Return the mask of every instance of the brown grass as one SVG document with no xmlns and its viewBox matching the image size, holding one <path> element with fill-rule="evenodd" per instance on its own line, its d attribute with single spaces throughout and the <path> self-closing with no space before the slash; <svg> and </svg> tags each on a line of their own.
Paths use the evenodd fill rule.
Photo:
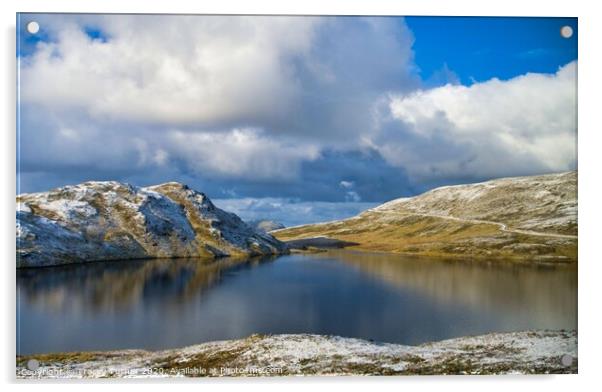
<svg viewBox="0 0 602 392">
<path fill-rule="evenodd" d="M 554 241 L 546 237 L 504 232 L 499 229 L 498 225 L 481 223 L 477 224 L 421 215 L 399 215 L 384 223 L 382 219 L 377 220 L 371 213 L 365 213 L 358 219 L 352 219 L 326 224 L 309 225 L 276 231 L 273 236 L 283 241 L 319 236 L 325 236 L 345 241 L 355 242 L 360 245 L 348 247 L 349 249 L 443 257 L 459 257 L 526 259 L 544 259 L 558 261 L 577 261 L 577 240 Z M 516 247 L 515 244 L 525 244 L 528 246 Z"/>
</svg>

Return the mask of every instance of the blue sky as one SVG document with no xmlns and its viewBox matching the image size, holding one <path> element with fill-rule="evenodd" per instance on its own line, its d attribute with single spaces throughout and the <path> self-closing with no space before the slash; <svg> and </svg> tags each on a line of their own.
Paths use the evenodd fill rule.
<svg viewBox="0 0 602 392">
<path fill-rule="evenodd" d="M 393 198 L 415 195 L 436 186 L 479 181 L 496 177 L 565 171 L 576 168 L 576 116 L 577 22 L 576 18 L 342 17 L 286 17 L 21 14 L 18 18 L 17 56 L 20 60 L 19 192 L 33 192 L 89 180 L 120 180 L 143 186 L 174 180 L 187 183 L 247 219 L 270 218 L 293 224 L 344 217 Z M 40 31 L 32 36 L 24 26 L 33 19 L 40 24 Z M 572 38 L 560 37 L 561 26 L 573 27 Z"/>
<path fill-rule="evenodd" d="M 406 17 L 405 21 L 414 34 L 415 40 L 413 47 L 415 52 L 415 60 L 420 69 L 420 75 L 425 81 L 430 79 L 446 67 L 457 76 L 458 82 L 467 85 L 488 80 L 492 78 L 507 79 L 530 72 L 553 73 L 561 66 L 577 58 L 577 45 L 578 31 L 576 18 L 536 18 L 530 17 L 518 18 L 496 17 Z M 571 26 L 575 35 L 570 39 L 563 39 L 558 32 L 564 26 Z"/>
</svg>

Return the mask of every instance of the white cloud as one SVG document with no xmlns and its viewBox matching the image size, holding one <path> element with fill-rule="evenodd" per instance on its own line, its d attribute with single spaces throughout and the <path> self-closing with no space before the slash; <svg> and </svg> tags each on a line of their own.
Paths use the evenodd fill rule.
<svg viewBox="0 0 602 392">
<path fill-rule="evenodd" d="M 21 133 L 19 157 L 22 171 L 35 176 L 23 182 L 43 188 L 43 180 L 60 172 L 60 178 L 119 179 L 133 175 L 139 182 L 191 178 L 236 190 L 240 182 L 283 182 L 315 197 L 336 192 L 347 200 L 376 199 L 370 192 L 383 193 L 383 188 L 367 189 L 365 181 L 349 171 L 361 169 L 363 178 L 373 169 L 375 180 L 396 170 L 384 164 L 372 167 L 341 161 L 336 164 L 349 168 L 342 178 L 336 168 L 317 165 L 324 173 L 305 173 L 309 180 L 319 181 L 309 189 L 300 175 L 305 162 L 316 161 L 328 151 L 354 152 L 368 146 L 415 183 L 440 179 L 448 180 L 566 170 L 575 167 L 576 95 L 576 63 L 569 64 L 554 75 L 528 74 L 507 81 L 493 80 L 468 86 L 452 85 L 416 91 L 420 84 L 413 60 L 413 36 L 401 18 L 382 18 L 106 15 L 40 15 L 35 17 L 50 38 L 20 60 Z M 100 30 L 107 39 L 91 39 L 85 28 Z M 265 194 L 285 194 L 274 185 Z M 452 80 L 451 71 L 444 67 L 444 80 Z"/>
<path fill-rule="evenodd" d="M 250 177 L 257 180 L 290 179 L 296 178 L 299 173 L 300 163 L 305 160 L 313 160 L 319 157 L 319 149 L 311 145 L 302 146 L 296 143 L 281 141 L 273 137 L 266 137 L 261 130 L 246 128 L 222 132 L 189 133 L 180 131 L 173 131 L 168 134 L 166 142 L 172 152 L 179 157 L 185 159 L 198 174 L 209 177 L 222 176 L 238 178 L 245 177 Z"/>
<path fill-rule="evenodd" d="M 323 131 L 318 127 L 327 127 L 330 133 L 342 132 L 357 134 L 370 118 L 364 113 L 374 97 L 391 88 L 404 90 L 417 85 L 411 47 L 414 38 L 402 21 L 383 18 L 283 17 L 241 16 L 171 16 L 165 15 L 55 16 L 43 15 L 40 20 L 53 39 L 39 42 L 36 51 L 21 62 L 21 98 L 24 103 L 40 104 L 58 110 L 76 110 L 85 112 L 95 121 L 110 120 L 174 126 L 192 126 L 198 129 L 228 129 L 239 126 L 253 126 L 279 133 L 315 134 Z M 92 39 L 84 30 L 93 25 L 107 36 L 107 40 Z"/>
<path fill-rule="evenodd" d="M 401 19 L 381 18 L 107 15 L 43 15 L 36 16 L 49 39 L 38 43 L 34 52 L 20 59 L 21 134 L 23 147 L 20 156 L 24 168 L 87 168 L 96 174 L 108 168 L 105 177 L 115 175 L 117 169 L 155 172 L 158 166 L 173 165 L 175 160 L 186 171 L 192 169 L 202 178 L 291 179 L 298 175 L 301 162 L 314 160 L 324 147 L 355 148 L 359 136 L 371 122 L 369 108 L 377 97 L 389 88 L 405 91 L 418 83 L 414 73 L 412 46 L 413 36 Z M 85 31 L 91 28 L 101 32 L 103 39 L 92 39 Z"/>
<path fill-rule="evenodd" d="M 310 48 L 316 18 L 222 17 L 172 16 L 134 16 L 114 15 L 101 17 L 97 21 L 109 38 L 106 42 L 91 39 L 84 31 L 78 20 L 68 21 L 56 31 L 56 41 L 41 42 L 33 56 L 24 62 L 21 74 L 23 101 L 58 107 L 73 107 L 82 109 L 96 117 L 145 122 L 214 124 L 218 122 L 251 117 L 273 116 L 275 112 L 288 110 L 300 88 L 289 62 L 291 57 L 302 55 Z"/>
<path fill-rule="evenodd" d="M 359 202 L 361 201 L 361 197 L 360 196 L 356 191 L 347 191 L 345 195 L 345 201 L 350 202 Z"/>
<path fill-rule="evenodd" d="M 361 197 L 358 192 L 352 189 L 355 187 L 355 183 L 352 181 L 341 180 L 339 184 L 340 187 L 346 189 L 345 196 L 345 201 L 350 202 L 359 202 L 361 201 Z"/>
<path fill-rule="evenodd" d="M 470 86 L 448 85 L 428 90 L 420 90 L 407 95 L 390 95 L 376 116 L 377 122 L 375 133 L 366 139 L 366 143 L 378 149 L 391 164 L 407 169 L 412 177 L 420 179 L 461 176 L 494 176 L 521 173 L 570 170 L 576 166 L 576 61 L 563 66 L 556 74 L 527 74 L 505 81 L 495 79 Z"/>
</svg>

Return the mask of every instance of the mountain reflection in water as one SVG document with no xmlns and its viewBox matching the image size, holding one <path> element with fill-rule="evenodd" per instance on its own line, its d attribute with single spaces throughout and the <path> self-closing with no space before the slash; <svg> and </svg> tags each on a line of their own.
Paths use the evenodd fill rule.
<svg viewBox="0 0 602 392">
<path fill-rule="evenodd" d="M 430 258 L 385 254 L 334 250 L 328 253 L 338 260 L 395 287 L 410 289 L 431 297 L 442 303 L 461 303 L 480 310 L 507 312 L 511 315 L 519 315 L 548 322 L 552 326 L 560 326 L 571 329 L 576 328 L 577 314 L 577 266 L 573 264 L 520 263 L 516 262 L 449 259 L 445 260 Z"/>
<path fill-rule="evenodd" d="M 18 270 L 17 349 L 19 354 L 46 352 L 135 348 L 158 349 L 183 346 L 213 340 L 240 338 L 255 333 L 306 333 L 329 334 L 408 344 L 497 331 L 576 328 L 577 296 L 577 269 L 575 265 L 554 266 L 420 259 L 396 255 L 359 253 L 342 250 L 313 254 L 299 254 L 251 260 L 227 259 L 212 261 L 192 259 L 125 261 Z"/>
<path fill-rule="evenodd" d="M 274 259 L 270 258 L 244 259 L 224 258 L 217 261 L 205 259 L 166 259 L 102 262 L 47 268 L 18 270 L 18 279 L 20 292 L 31 305 L 41 307 L 48 311 L 60 312 L 69 309 L 79 309 L 83 312 L 116 311 L 127 311 L 141 301 L 159 299 L 166 304 L 178 304 L 199 296 L 219 282 L 225 272 L 235 273 L 236 268 L 249 268 Z"/>
</svg>

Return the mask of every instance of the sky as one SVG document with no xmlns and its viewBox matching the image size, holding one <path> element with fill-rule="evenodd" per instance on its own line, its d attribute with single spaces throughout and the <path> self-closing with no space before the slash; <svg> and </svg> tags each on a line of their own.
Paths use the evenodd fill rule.
<svg viewBox="0 0 602 392">
<path fill-rule="evenodd" d="M 500 177 L 550 173 L 576 169 L 577 18 L 344 17 L 20 14 L 17 21 L 17 57 L 19 62 L 17 163 L 19 192 L 36 192 L 90 180 L 116 180 L 142 186 L 177 180 L 207 194 L 219 206 L 239 214 L 244 219 L 273 219 L 289 225 L 338 219 L 395 198 L 415 195 L 437 186 L 475 182 Z M 35 20 L 41 27 L 35 35 L 26 31 L 27 23 Z M 574 34 L 568 39 L 559 34 L 562 26 L 571 26 Z"/>
</svg>

